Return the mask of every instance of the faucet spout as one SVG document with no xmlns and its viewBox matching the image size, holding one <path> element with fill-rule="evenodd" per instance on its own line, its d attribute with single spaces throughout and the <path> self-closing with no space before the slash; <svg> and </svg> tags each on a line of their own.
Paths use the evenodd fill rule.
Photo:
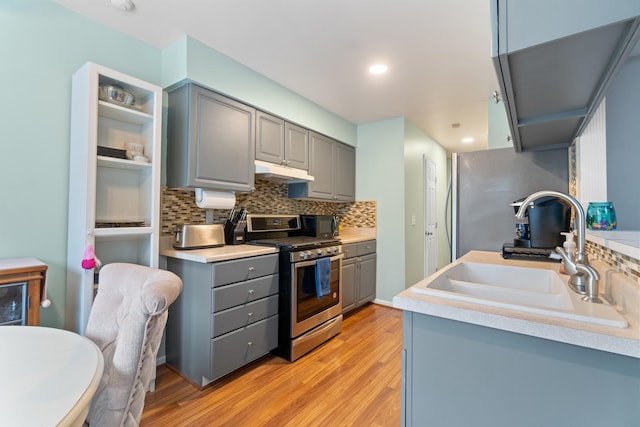
<svg viewBox="0 0 640 427">
<path fill-rule="evenodd" d="M 561 248 L 556 248 L 556 251 L 561 255 L 565 262 L 565 268 L 568 273 L 571 274 L 570 287 L 575 291 L 586 296 L 585 301 L 594 302 L 600 302 L 598 298 L 598 287 L 599 277 L 597 271 L 589 264 L 585 249 L 585 244 L 586 224 L 584 210 L 579 202 L 574 198 L 566 194 L 560 192 L 548 190 L 544 190 L 532 194 L 523 201 L 516 214 L 516 218 L 523 219 L 526 211 L 531 203 L 540 198 L 545 197 L 555 197 L 565 201 L 573 207 L 575 213 L 574 222 L 574 226 L 576 233 L 576 253 L 573 262 L 569 259 Z"/>
<path fill-rule="evenodd" d="M 584 210 L 579 202 L 575 198 L 560 192 L 548 190 L 544 190 L 532 194 L 525 199 L 516 214 L 517 219 L 523 219 L 526 211 L 529 205 L 536 200 L 543 197 L 555 197 L 565 201 L 571 205 L 575 211 L 574 226 L 576 233 L 576 247 L 577 251 L 575 259 L 578 263 L 586 262 L 585 245 L 585 233 L 586 223 Z"/>
</svg>

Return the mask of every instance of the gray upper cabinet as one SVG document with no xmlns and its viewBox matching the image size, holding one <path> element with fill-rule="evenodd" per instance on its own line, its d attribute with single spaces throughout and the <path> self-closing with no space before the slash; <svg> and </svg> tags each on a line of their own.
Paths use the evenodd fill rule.
<svg viewBox="0 0 640 427">
<path fill-rule="evenodd" d="M 607 87 L 620 66 L 632 50 L 640 36 L 640 1 L 603 2 L 598 0 L 568 0 L 564 1 L 542 0 L 534 2 L 501 0 L 493 0 L 492 4 L 493 58 L 516 151 L 530 151 L 568 147 L 576 136 L 580 135 L 603 98 Z"/>
<path fill-rule="evenodd" d="M 256 149 L 255 158 L 259 160 L 305 170 L 309 169 L 309 130 L 257 110 L 256 119 Z"/>
<path fill-rule="evenodd" d="M 337 199 L 344 201 L 355 201 L 355 148 L 351 146 L 340 143 L 337 143 L 335 153 L 336 159 L 335 163 L 336 169 L 335 195 Z"/>
<path fill-rule="evenodd" d="M 285 161 L 287 166 L 305 170 L 309 170 L 309 130 L 285 121 Z"/>
<path fill-rule="evenodd" d="M 256 148 L 255 159 L 282 165 L 285 157 L 284 128 L 284 120 L 267 114 L 257 110 L 256 119 Z"/>
<path fill-rule="evenodd" d="M 255 109 L 192 83 L 187 83 L 169 92 L 167 132 L 167 186 L 172 187 L 197 187 L 211 189 L 244 192 L 252 191 L 254 183 L 255 133 Z"/>
<path fill-rule="evenodd" d="M 355 201 L 355 148 L 341 143 L 323 135 L 310 131 L 309 156 L 309 174 L 315 178 L 314 182 L 289 184 L 289 198 L 307 198 L 321 200 L 344 201 Z"/>
<path fill-rule="evenodd" d="M 315 198 L 333 200 L 335 195 L 334 188 L 336 179 L 334 159 L 336 143 L 334 140 L 311 131 L 310 144 L 310 174 L 316 179 L 312 182 L 304 185 L 308 185 L 308 198 Z"/>
</svg>

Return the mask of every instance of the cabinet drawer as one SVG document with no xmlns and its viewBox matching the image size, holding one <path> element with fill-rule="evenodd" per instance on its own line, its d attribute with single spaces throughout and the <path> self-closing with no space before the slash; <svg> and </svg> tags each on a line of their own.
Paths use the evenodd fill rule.
<svg viewBox="0 0 640 427">
<path fill-rule="evenodd" d="M 278 272 L 278 254 L 274 254 L 257 257 L 247 258 L 217 263 L 214 266 L 213 287 L 221 286 L 232 283 L 253 279 L 259 277 L 275 274 Z"/>
<path fill-rule="evenodd" d="M 357 256 L 357 243 L 349 243 L 351 244 L 346 244 L 342 245 L 342 250 L 344 255 L 344 259 L 348 259 Z"/>
<path fill-rule="evenodd" d="M 213 366 L 212 367 L 213 379 L 219 378 L 266 354 L 277 347 L 278 316 L 276 315 L 211 340 L 211 350 Z"/>
<path fill-rule="evenodd" d="M 216 313 L 212 317 L 212 325 L 213 337 L 219 336 L 239 328 L 247 326 L 256 322 L 272 316 L 278 314 L 278 295 L 273 295 L 266 298 Z"/>
<path fill-rule="evenodd" d="M 359 242 L 357 245 L 357 256 L 361 256 L 376 252 L 376 240 L 368 240 L 370 241 Z"/>
<path fill-rule="evenodd" d="M 214 288 L 212 295 L 213 300 L 211 305 L 216 312 L 258 300 L 278 293 L 278 288 L 279 274 L 262 277 L 244 282 L 229 285 L 220 287 Z"/>
</svg>

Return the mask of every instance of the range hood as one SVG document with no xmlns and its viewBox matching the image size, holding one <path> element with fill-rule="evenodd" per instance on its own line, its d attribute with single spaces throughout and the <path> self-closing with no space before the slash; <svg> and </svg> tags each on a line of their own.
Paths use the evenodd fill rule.
<svg viewBox="0 0 640 427">
<path fill-rule="evenodd" d="M 301 183 L 314 181 L 314 177 L 308 174 L 305 170 L 293 168 L 285 166 L 262 161 L 260 160 L 255 160 L 255 174 L 263 179 L 283 183 Z"/>
</svg>

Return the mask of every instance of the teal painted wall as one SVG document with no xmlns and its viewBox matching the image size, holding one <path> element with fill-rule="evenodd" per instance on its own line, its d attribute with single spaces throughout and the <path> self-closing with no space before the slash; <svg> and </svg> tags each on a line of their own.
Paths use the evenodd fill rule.
<svg viewBox="0 0 640 427">
<path fill-rule="evenodd" d="M 424 222 L 424 186 L 423 155 L 425 155 L 435 163 L 437 180 L 436 187 L 438 258 L 438 269 L 450 262 L 450 256 L 444 224 L 444 216 L 447 185 L 447 153 L 444 148 L 410 122 L 405 119 L 404 138 L 405 221 L 405 286 L 410 286 L 424 278 L 425 253 L 424 246 L 425 229 Z M 410 220 L 414 214 L 416 218 L 415 226 Z"/>
<path fill-rule="evenodd" d="M 358 126 L 358 144 L 356 160 L 356 199 L 361 200 L 376 200 L 377 206 L 377 299 L 391 303 L 393 296 L 405 289 L 404 253 L 404 118 L 399 117 Z"/>
<path fill-rule="evenodd" d="M 47 280 L 52 307 L 41 310 L 41 324 L 58 328 L 63 326 L 66 292 L 66 259 L 71 75 L 85 62 L 92 61 L 156 84 L 160 83 L 160 52 L 156 49 L 115 32 L 47 0 L 3 0 L 0 4 L 0 79 L 3 83 L 2 101 L 0 105 L 0 127 L 2 134 L 0 141 L 0 198 L 2 205 L 0 220 L 3 230 L 0 242 L 0 259 L 34 257 L 49 265 Z"/>
<path fill-rule="evenodd" d="M 5 84 L 0 109 L 0 127 L 3 131 L 0 147 L 0 198 L 3 204 L 0 215 L 0 222 L 4 229 L 0 245 L 0 259 L 35 257 L 49 265 L 48 288 L 52 306 L 41 311 L 41 323 L 46 326 L 63 327 L 66 292 L 66 262 L 69 166 L 69 143 L 71 76 L 84 63 L 90 61 L 164 87 L 168 81 L 177 81 L 188 76 L 236 97 L 353 145 L 358 141 L 356 126 L 191 39 L 183 38 L 162 51 L 123 35 L 48 0 L 3 0 L 0 4 L 0 77 Z"/>
<path fill-rule="evenodd" d="M 182 37 L 163 51 L 163 87 L 167 88 L 185 78 L 190 79 L 214 90 L 301 125 L 322 133 L 353 146 L 357 145 L 357 126 L 339 116 L 328 111 L 286 88 L 260 74 L 255 72 L 232 59 L 208 47 L 196 40 L 188 37 Z M 186 60 L 186 67 L 175 67 Z"/>
</svg>

